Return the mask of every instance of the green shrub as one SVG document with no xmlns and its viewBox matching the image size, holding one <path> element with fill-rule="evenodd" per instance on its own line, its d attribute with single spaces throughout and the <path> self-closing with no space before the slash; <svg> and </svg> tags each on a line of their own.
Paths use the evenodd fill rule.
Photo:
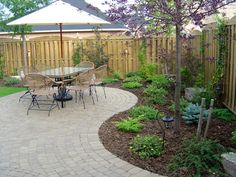
<svg viewBox="0 0 236 177">
<path fill-rule="evenodd" d="M 186 124 L 198 123 L 198 122 L 200 115 L 200 111 L 201 107 L 197 104 L 194 104 L 190 103 L 186 108 L 184 112 L 183 111 L 183 115 L 182 117 L 184 120 Z M 208 110 L 205 110 L 203 114 L 203 119 L 205 119 L 206 120 L 208 116 Z"/>
<path fill-rule="evenodd" d="M 129 77 L 126 77 L 123 81 L 124 83 L 129 82 L 139 82 L 143 79 L 139 76 L 133 76 Z"/>
<path fill-rule="evenodd" d="M 108 78 L 105 78 L 102 80 L 102 84 L 109 84 L 114 83 L 120 80 L 109 77 L 106 77 Z"/>
<path fill-rule="evenodd" d="M 114 79 L 120 80 L 121 78 L 121 74 L 119 73 L 121 72 L 115 71 L 113 72 L 111 77 Z"/>
<path fill-rule="evenodd" d="M 232 121 L 236 121 L 236 115 L 235 115 L 229 111 L 229 110 L 225 108 L 220 109 L 216 108 L 218 109 L 213 109 L 212 113 L 214 117 L 218 117 L 216 118 L 231 122 Z"/>
<path fill-rule="evenodd" d="M 226 150 L 222 145 L 221 145 L 212 140 L 198 140 L 195 138 L 191 139 L 189 139 L 184 141 L 181 148 L 171 160 L 169 166 L 168 165 L 170 171 L 176 170 L 183 167 L 187 168 L 189 171 L 193 173 L 193 177 L 195 175 L 202 176 L 200 175 L 204 172 L 208 172 L 209 174 L 214 173 L 219 174 L 223 176 L 225 174 L 221 173 L 224 171 L 222 167 L 221 160 L 221 154 L 227 151 Z"/>
<path fill-rule="evenodd" d="M 4 74 L 5 62 L 4 58 L 2 54 L 0 54 L 0 79 L 3 79 L 5 72 Z"/>
<path fill-rule="evenodd" d="M 189 105 L 189 102 L 183 97 L 181 97 L 180 102 L 180 109 L 181 113 L 183 113 L 188 105 Z M 171 106 L 168 108 L 172 111 L 175 111 L 175 102 L 173 102 Z"/>
<path fill-rule="evenodd" d="M 73 52 L 72 58 L 74 65 L 76 65 L 80 63 L 82 59 L 82 58 L 81 54 L 83 49 L 82 46 L 81 47 L 78 43 L 77 45 Z"/>
<path fill-rule="evenodd" d="M 126 78 L 129 77 L 137 76 L 141 77 L 141 73 L 138 71 L 134 72 L 129 72 L 126 74 Z"/>
<path fill-rule="evenodd" d="M 236 128 L 232 133 L 232 135 L 231 140 L 233 144 L 236 144 Z"/>
<path fill-rule="evenodd" d="M 144 119 L 149 119 L 151 120 L 156 119 L 156 115 L 158 111 L 150 107 L 146 106 L 137 106 L 133 108 L 129 111 L 129 114 L 134 118 L 139 118 L 141 115 L 143 118 Z"/>
<path fill-rule="evenodd" d="M 125 132 L 129 132 L 136 133 L 140 132 L 143 127 L 144 126 L 140 123 L 138 119 L 128 118 L 129 119 L 125 119 L 118 122 L 115 122 L 115 126 L 120 130 Z"/>
<path fill-rule="evenodd" d="M 152 76 L 155 75 L 156 75 L 156 73 L 157 65 L 155 64 L 145 64 L 141 66 L 140 69 L 141 77 L 145 79 L 147 79 L 147 78 Z"/>
<path fill-rule="evenodd" d="M 151 81 L 153 83 L 151 84 L 155 84 L 158 88 L 168 88 L 171 82 L 165 75 L 154 75 L 149 77 L 148 76 L 147 81 Z"/>
<path fill-rule="evenodd" d="M 191 72 L 191 69 L 190 69 L 186 67 L 182 68 L 181 69 L 181 79 L 182 85 L 185 87 L 183 88 L 193 86 L 193 82 L 194 82 L 193 76 Z"/>
<path fill-rule="evenodd" d="M 20 83 L 20 80 L 14 77 L 6 77 L 8 78 L 4 78 L 5 84 L 7 86 L 12 86 L 16 85 Z"/>
<path fill-rule="evenodd" d="M 160 156 L 163 152 L 163 142 L 161 138 L 157 136 L 153 135 L 140 136 L 138 135 L 129 143 L 130 145 L 130 150 L 134 153 L 138 155 L 143 159 L 151 157 L 156 157 Z"/>
<path fill-rule="evenodd" d="M 127 83 L 123 83 L 122 86 L 124 88 L 130 89 L 142 87 L 142 84 L 138 82 L 125 82 Z"/>
<path fill-rule="evenodd" d="M 162 105 L 166 103 L 166 97 L 167 93 L 166 89 L 162 88 L 157 88 L 157 86 L 153 84 L 150 84 L 144 91 L 145 99 L 148 103 L 155 104 L 162 104 Z"/>
</svg>

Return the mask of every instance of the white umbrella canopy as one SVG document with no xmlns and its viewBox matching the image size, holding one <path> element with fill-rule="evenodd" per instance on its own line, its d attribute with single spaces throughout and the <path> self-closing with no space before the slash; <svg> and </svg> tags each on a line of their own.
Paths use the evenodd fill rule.
<svg viewBox="0 0 236 177">
<path fill-rule="evenodd" d="M 100 18 L 71 5 L 60 0 L 59 0 L 52 3 L 36 11 L 24 16 L 9 23 L 6 25 L 59 25 L 60 27 L 60 31 L 61 53 L 61 58 L 65 57 L 64 56 L 63 52 L 62 37 L 62 25 L 67 24 L 109 24 L 111 23 Z"/>
</svg>

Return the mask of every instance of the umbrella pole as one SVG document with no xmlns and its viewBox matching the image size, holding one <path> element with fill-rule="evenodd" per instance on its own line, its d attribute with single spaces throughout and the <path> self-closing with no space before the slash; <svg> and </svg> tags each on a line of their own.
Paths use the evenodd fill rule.
<svg viewBox="0 0 236 177">
<path fill-rule="evenodd" d="M 60 37 L 61 51 L 61 58 L 63 61 L 64 56 L 63 47 L 62 32 L 62 23 L 58 24 L 60 25 Z"/>
</svg>

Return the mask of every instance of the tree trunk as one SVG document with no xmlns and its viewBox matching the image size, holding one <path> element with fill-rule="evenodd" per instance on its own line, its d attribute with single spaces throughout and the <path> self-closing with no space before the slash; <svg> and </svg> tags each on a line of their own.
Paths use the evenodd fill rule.
<svg viewBox="0 0 236 177">
<path fill-rule="evenodd" d="M 22 44 L 23 58 L 23 70 L 25 75 L 28 74 L 27 58 L 26 40 L 25 34 L 22 34 L 21 36 L 22 40 Z"/>
<path fill-rule="evenodd" d="M 179 133 L 180 129 L 180 116 L 181 118 L 180 111 L 180 104 L 181 86 L 181 77 L 180 73 L 181 61 L 181 44 L 180 29 L 181 29 L 179 25 L 176 25 L 176 77 L 175 94 L 175 132 L 178 133 Z"/>
</svg>

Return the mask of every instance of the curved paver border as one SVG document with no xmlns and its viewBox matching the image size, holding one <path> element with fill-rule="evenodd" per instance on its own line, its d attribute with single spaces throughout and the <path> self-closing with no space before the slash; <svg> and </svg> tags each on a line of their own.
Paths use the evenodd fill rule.
<svg viewBox="0 0 236 177">
<path fill-rule="evenodd" d="M 1 98 L 0 99 L 0 176 L 6 177 L 21 176 L 55 177 L 58 176 L 69 177 L 73 176 L 90 177 L 120 177 L 133 176 L 137 177 L 154 176 L 159 176 L 128 163 L 118 158 L 105 149 L 99 140 L 98 131 L 102 123 L 113 115 L 129 109 L 137 103 L 137 97 L 131 93 L 123 90 L 112 88 L 106 88 L 107 95 L 107 99 L 105 99 L 101 88 L 98 88 L 99 100 L 94 106 L 89 97 L 86 97 L 86 109 L 80 104 L 71 101 L 66 103 L 66 108 L 59 110 L 53 110 L 49 118 L 46 112 L 35 111 L 31 111 L 27 117 L 26 110 L 30 100 L 26 100 L 18 104 L 18 98 L 23 93 L 19 93 Z"/>
</svg>

